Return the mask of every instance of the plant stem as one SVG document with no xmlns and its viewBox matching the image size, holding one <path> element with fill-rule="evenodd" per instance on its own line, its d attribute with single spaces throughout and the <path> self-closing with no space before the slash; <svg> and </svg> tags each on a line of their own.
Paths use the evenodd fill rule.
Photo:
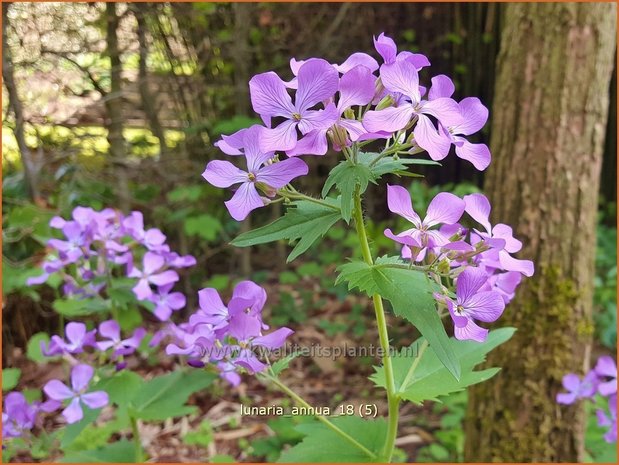
<svg viewBox="0 0 619 465">
<path fill-rule="evenodd" d="M 329 419 L 322 415 L 314 415 L 316 419 L 336 433 L 341 436 L 363 452 L 371 459 L 377 459 L 376 454 L 375 454 L 360 443 L 347 433 L 334 424 Z M 300 405 L 311 410 L 312 411 L 311 405 L 295 392 L 274 376 L 262 375 L 270 381 Z"/>
<path fill-rule="evenodd" d="M 392 363 L 389 351 L 389 339 L 384 308 L 382 297 L 378 294 L 373 294 L 373 301 L 380 342 L 383 353 L 383 365 L 385 373 L 388 407 L 388 426 L 387 435 L 383 450 L 380 457 L 381 461 L 390 462 L 392 457 L 398 428 L 399 408 L 399 398 L 396 393 L 393 369 Z M 364 261 L 369 265 L 373 265 L 373 260 L 364 223 L 361 197 L 358 187 L 355 192 L 354 201 L 354 216 L 357 233 L 360 243 Z"/>
<path fill-rule="evenodd" d="M 290 199 L 304 200 L 315 203 L 328 208 L 336 210 L 340 210 L 338 207 L 316 198 L 303 194 L 299 192 L 288 192 L 279 190 L 279 194 L 283 197 Z"/>
<path fill-rule="evenodd" d="M 135 446 L 135 463 L 141 463 L 144 461 L 140 435 L 137 420 L 134 416 L 130 416 L 130 420 L 132 431 L 133 439 Z"/>
</svg>

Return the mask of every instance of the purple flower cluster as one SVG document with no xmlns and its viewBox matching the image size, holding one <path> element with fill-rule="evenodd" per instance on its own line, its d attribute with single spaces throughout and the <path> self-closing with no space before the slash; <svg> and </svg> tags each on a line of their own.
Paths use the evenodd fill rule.
<svg viewBox="0 0 619 465">
<path fill-rule="evenodd" d="M 307 164 L 293 157 L 301 155 L 325 155 L 331 140 L 333 150 L 340 151 L 358 142 L 392 138 L 403 142 L 400 153 L 426 151 L 434 161 L 445 158 L 453 144 L 457 156 L 471 162 L 477 169 L 484 170 L 491 161 L 487 145 L 470 143 L 465 137 L 479 131 L 487 121 L 488 111 L 477 98 L 466 98 L 459 102 L 452 99 L 455 88 L 453 82 L 445 75 L 432 77 L 430 89 L 420 85 L 419 71 L 431 64 L 425 56 L 404 51 L 398 53 L 395 41 L 381 33 L 374 41 L 374 46 L 383 63 L 364 53 L 354 53 L 341 64 L 332 64 L 319 57 L 301 61 L 293 59 L 289 62 L 294 79 L 285 81 L 272 71 L 255 75 L 248 83 L 253 110 L 261 116 L 264 126 L 257 125 L 222 138 L 215 145 L 227 155 L 246 157 L 247 170 L 237 168 L 228 161 L 210 161 L 202 176 L 214 186 L 225 188 L 238 185 L 236 192 L 226 206 L 234 219 L 241 221 L 253 210 L 267 204 L 278 192 L 295 178 L 308 173 Z M 290 158 L 280 160 L 278 152 Z"/>
<path fill-rule="evenodd" d="M 135 211 L 126 216 L 112 208 L 99 211 L 84 207 L 75 207 L 70 220 L 55 216 L 50 222 L 50 226 L 62 232 L 64 239 L 49 239 L 48 246 L 54 251 L 42 266 L 44 273 L 27 281 L 28 285 L 43 284 L 52 273 L 59 273 L 64 280 L 63 291 L 66 296 L 90 297 L 101 295 L 108 285 L 114 273 L 137 279 L 133 292 L 138 300 L 152 302 L 155 306 L 154 314 L 162 321 L 168 320 L 173 311 L 179 310 L 185 306 L 185 296 L 178 292 L 170 292 L 173 286 L 179 279 L 177 269 L 193 266 L 196 262 L 193 256 L 182 256 L 172 251 L 166 243 L 166 237 L 158 228 L 145 229 L 142 212 Z"/>
<path fill-rule="evenodd" d="M 611 443 L 617 441 L 617 365 L 611 356 L 603 356 L 598 359 L 595 367 L 585 375 L 582 379 L 577 375 L 573 373 L 568 374 L 563 377 L 563 387 L 568 391 L 557 394 L 556 401 L 561 404 L 571 405 L 578 400 L 583 399 L 593 400 L 597 393 L 604 398 L 606 398 L 607 408 L 597 408 L 596 413 L 599 426 L 604 427 L 608 429 L 604 437 L 605 441 Z"/>
<path fill-rule="evenodd" d="M 188 321 L 177 325 L 170 323 L 157 338 L 169 337 L 172 341 L 166 348 L 167 354 L 187 356 L 189 365 L 200 368 L 210 363 L 218 368 L 221 377 L 236 387 L 241 381 L 239 373 L 244 371 L 252 374 L 264 371 L 269 366 L 258 358 L 256 350 L 271 350 L 281 348 L 293 332 L 290 328 L 283 327 L 265 334 L 269 327 L 263 322 L 262 313 L 267 297 L 266 290 L 251 281 L 242 281 L 237 284 L 227 305 L 224 304 L 217 291 L 212 288 L 206 288 L 199 291 L 199 309 L 191 315 Z"/>
<path fill-rule="evenodd" d="M 455 298 L 450 297 L 447 287 L 442 293 L 436 293 L 437 300 L 447 307 L 454 324 L 454 331 L 456 339 L 470 339 L 483 342 L 489 331 L 478 326 L 474 321 L 493 322 L 500 317 L 506 305 L 513 297 L 522 275 L 531 276 L 534 270 L 532 261 L 515 259 L 511 254 L 521 250 L 522 243 L 513 237 L 512 229 L 505 224 L 490 225 L 489 218 L 491 207 L 489 201 L 483 194 L 471 194 L 461 198 L 446 192 L 439 193 L 431 201 L 423 220 L 415 211 L 408 191 L 401 186 L 388 186 L 387 201 L 389 210 L 410 222 L 412 227 L 396 235 L 389 229 L 385 229 L 385 235 L 402 246 L 402 256 L 416 263 L 430 265 L 455 279 L 456 289 Z M 467 229 L 459 223 L 465 213 L 481 225 L 480 229 Z"/>
</svg>

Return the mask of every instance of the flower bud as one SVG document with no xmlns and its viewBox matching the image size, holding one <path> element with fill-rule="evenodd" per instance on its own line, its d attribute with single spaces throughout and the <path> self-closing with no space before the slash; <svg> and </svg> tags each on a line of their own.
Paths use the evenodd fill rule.
<svg viewBox="0 0 619 465">
<path fill-rule="evenodd" d="M 377 110 L 381 110 L 386 108 L 392 106 L 395 102 L 392 96 L 391 95 L 387 95 L 379 102 L 375 109 Z"/>
</svg>

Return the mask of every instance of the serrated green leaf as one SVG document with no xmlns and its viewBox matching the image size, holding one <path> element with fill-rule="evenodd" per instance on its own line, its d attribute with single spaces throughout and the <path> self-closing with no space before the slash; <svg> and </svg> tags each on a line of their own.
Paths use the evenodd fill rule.
<svg viewBox="0 0 619 465">
<path fill-rule="evenodd" d="M 58 461 L 62 463 L 131 463 L 135 460 L 134 445 L 133 443 L 123 439 L 103 447 L 91 450 L 79 451 L 69 453 Z"/>
<path fill-rule="evenodd" d="M 460 365 L 452 348 L 436 308 L 436 303 L 432 294 L 436 289 L 436 285 L 430 281 L 426 274 L 420 271 L 395 268 L 389 268 L 383 267 L 375 275 L 375 281 L 381 295 L 391 302 L 395 314 L 404 318 L 411 322 L 428 341 L 441 362 L 456 379 L 460 379 Z"/>
<path fill-rule="evenodd" d="M 271 367 L 274 375 L 277 376 L 283 371 L 289 367 L 290 362 L 299 356 L 301 354 L 298 352 L 293 352 L 285 357 L 273 363 Z"/>
<path fill-rule="evenodd" d="M 485 381 L 499 372 L 500 368 L 490 368 L 474 372 L 474 367 L 485 360 L 486 354 L 499 345 L 509 340 L 515 332 L 515 328 L 502 328 L 490 332 L 485 343 L 480 343 L 473 341 L 459 341 L 453 338 L 449 341 L 455 353 L 462 368 L 462 377 L 457 381 L 440 362 L 434 350 L 429 346 L 422 356 L 411 379 L 404 385 L 408 372 L 419 354 L 419 349 L 424 338 L 419 339 L 409 347 L 404 349 L 392 358 L 395 385 L 402 399 L 418 403 L 428 400 L 436 401 L 441 397 L 460 391 L 471 385 Z M 378 386 L 385 386 L 385 380 L 383 367 L 375 367 L 376 373 L 370 377 Z"/>
<path fill-rule="evenodd" d="M 55 311 L 64 316 L 71 318 L 73 317 L 90 315 L 107 311 L 109 308 L 108 302 L 98 298 L 87 298 L 85 299 L 58 299 L 54 301 L 52 305 Z"/>
<path fill-rule="evenodd" d="M 19 381 L 21 374 L 21 370 L 18 368 L 6 368 L 2 370 L 2 391 L 9 391 L 15 388 Z"/>
<path fill-rule="evenodd" d="M 307 201 L 301 201 L 293 202 L 288 208 L 285 215 L 270 224 L 242 234 L 233 240 L 231 244 L 238 247 L 246 247 L 284 239 L 292 241 L 299 239 L 287 259 L 288 263 L 306 251 L 317 239 L 321 237 L 341 218 L 338 202 L 332 199 L 325 199 L 324 202 L 330 204 L 333 208 Z"/>
<path fill-rule="evenodd" d="M 380 451 L 383 447 L 387 431 L 387 425 L 384 419 L 365 420 L 355 416 L 342 416 L 329 418 L 336 426 L 353 438 L 374 456 L 368 454 L 348 440 L 319 422 L 305 423 L 294 428 L 305 435 L 304 439 L 298 444 L 282 453 L 278 463 L 322 463 L 326 462 L 351 463 L 368 463 L 377 462 Z"/>
<path fill-rule="evenodd" d="M 353 203 L 355 190 L 358 188 L 360 193 L 364 193 L 370 182 L 375 182 L 374 176 L 368 166 L 361 164 L 353 164 L 351 161 L 347 160 L 342 162 L 332 169 L 324 185 L 321 196 L 325 197 L 334 185 L 336 186 L 341 195 L 341 216 L 348 224 L 352 216 Z"/>
<path fill-rule="evenodd" d="M 409 165 L 439 165 L 441 164 L 433 160 L 427 159 L 411 158 L 401 157 L 393 155 L 384 157 L 380 159 L 376 163 L 372 165 L 373 161 L 380 155 L 377 153 L 366 152 L 368 153 L 358 153 L 358 162 L 367 165 L 370 169 L 372 174 L 376 180 L 386 174 L 395 174 L 400 176 L 423 177 L 420 175 L 406 171 Z"/>
<path fill-rule="evenodd" d="M 395 314 L 404 318 L 411 322 L 430 343 L 442 362 L 457 379 L 460 375 L 460 367 L 455 355 L 449 344 L 449 340 L 437 311 L 435 301 L 432 294 L 436 289 L 436 285 L 421 271 L 403 268 L 389 267 L 389 265 L 404 264 L 398 257 L 380 257 L 372 267 L 362 262 L 354 262 L 338 267 L 340 274 L 336 282 L 348 281 L 350 290 L 356 287 L 370 295 L 377 293 L 391 302 Z"/>
</svg>

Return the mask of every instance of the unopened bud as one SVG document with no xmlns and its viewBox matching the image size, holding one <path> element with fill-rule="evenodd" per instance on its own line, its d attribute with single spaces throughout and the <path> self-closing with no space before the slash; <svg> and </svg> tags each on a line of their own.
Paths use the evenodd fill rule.
<svg viewBox="0 0 619 465">
<path fill-rule="evenodd" d="M 376 107 L 376 110 L 381 110 L 388 107 L 392 106 L 395 102 L 392 96 L 391 95 L 387 95 L 380 101 Z"/>
</svg>

